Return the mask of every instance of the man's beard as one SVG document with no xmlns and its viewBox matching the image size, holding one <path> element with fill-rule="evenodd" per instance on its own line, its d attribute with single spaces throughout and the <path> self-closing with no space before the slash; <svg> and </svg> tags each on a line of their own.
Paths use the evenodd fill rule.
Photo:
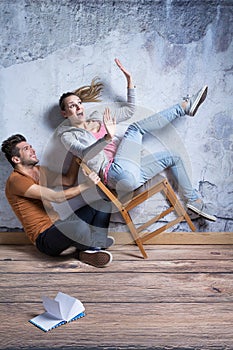
<svg viewBox="0 0 233 350">
<path fill-rule="evenodd" d="M 39 163 L 39 160 L 30 160 L 28 161 L 22 161 L 22 165 L 27 166 L 34 166 Z"/>
</svg>

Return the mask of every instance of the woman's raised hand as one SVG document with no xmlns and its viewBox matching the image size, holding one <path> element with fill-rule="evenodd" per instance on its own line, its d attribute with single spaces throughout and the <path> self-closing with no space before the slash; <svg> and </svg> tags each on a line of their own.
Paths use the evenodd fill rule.
<svg viewBox="0 0 233 350">
<path fill-rule="evenodd" d="M 127 87 L 130 88 L 134 88 L 133 82 L 132 79 L 131 73 L 128 72 L 122 64 L 118 58 L 115 58 L 115 62 L 120 69 L 122 71 L 126 78 L 127 82 Z"/>
<path fill-rule="evenodd" d="M 110 140 L 114 137 L 116 129 L 116 121 L 115 117 L 112 117 L 110 113 L 110 109 L 109 108 L 105 108 L 104 114 L 103 116 L 103 120 L 105 128 L 107 132 L 106 140 Z"/>
</svg>

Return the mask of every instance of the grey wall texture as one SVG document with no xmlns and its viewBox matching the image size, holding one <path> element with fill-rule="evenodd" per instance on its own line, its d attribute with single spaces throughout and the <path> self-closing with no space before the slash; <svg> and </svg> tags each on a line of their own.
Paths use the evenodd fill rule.
<svg viewBox="0 0 233 350">
<path fill-rule="evenodd" d="M 126 88 L 124 78 L 115 65 L 113 60 L 117 56 L 132 73 L 137 87 L 137 104 L 142 107 L 139 111 L 160 111 L 180 101 L 184 95 L 195 93 L 203 84 L 208 84 L 209 90 L 207 99 L 194 118 L 186 117 L 174 123 L 172 133 L 168 134 L 164 139 L 169 148 L 181 145 L 183 155 L 186 160 L 194 187 L 200 192 L 204 200 L 209 203 L 218 219 L 215 224 L 201 219 L 195 221 L 196 228 L 201 231 L 232 231 L 233 221 L 233 184 L 232 179 L 233 115 L 233 0 L 227 0 L 159 0 L 129 0 L 121 1 L 99 0 L 59 0 L 0 0 L 0 22 L 1 30 L 0 53 L 0 93 L 1 115 L 0 141 L 15 133 L 23 133 L 35 148 L 41 161 L 55 169 L 59 158 L 59 148 L 51 152 L 51 144 L 55 128 L 61 120 L 57 104 L 60 95 L 64 92 L 90 83 L 93 77 L 98 76 L 104 82 L 105 88 L 102 98 L 105 102 L 124 100 Z M 8 204 L 4 192 L 5 182 L 12 169 L 1 153 L 0 192 L 0 229 L 12 229 L 21 226 Z M 149 215 L 155 204 L 152 203 L 142 215 Z M 187 229 L 182 223 L 175 230 Z"/>
</svg>

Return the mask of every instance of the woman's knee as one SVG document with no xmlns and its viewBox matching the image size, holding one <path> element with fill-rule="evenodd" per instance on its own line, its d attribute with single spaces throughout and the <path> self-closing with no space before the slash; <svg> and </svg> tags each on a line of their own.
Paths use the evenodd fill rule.
<svg viewBox="0 0 233 350">
<path fill-rule="evenodd" d="M 183 161 L 181 157 L 178 153 L 174 152 L 169 152 L 168 163 L 168 167 L 172 166 L 176 166 L 183 163 Z"/>
<path fill-rule="evenodd" d="M 175 153 L 173 153 L 173 157 L 175 165 L 178 165 L 183 164 L 183 160 L 179 154 Z"/>
<path fill-rule="evenodd" d="M 134 190 L 138 187 L 138 182 L 134 175 L 134 174 L 131 173 L 127 171 L 124 171 L 119 178 L 116 184 L 116 191 L 119 192 L 130 192 Z"/>
<path fill-rule="evenodd" d="M 125 136 L 128 136 L 128 134 L 132 134 L 132 135 L 136 133 L 139 133 L 143 135 L 144 133 L 138 122 L 133 122 L 135 123 L 130 124 L 127 129 L 125 133 Z"/>
</svg>

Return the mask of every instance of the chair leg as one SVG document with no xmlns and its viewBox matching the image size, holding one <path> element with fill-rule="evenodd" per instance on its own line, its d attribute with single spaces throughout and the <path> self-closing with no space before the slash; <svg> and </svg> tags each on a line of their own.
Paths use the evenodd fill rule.
<svg viewBox="0 0 233 350">
<path fill-rule="evenodd" d="M 180 222 L 183 218 L 187 222 L 191 230 L 195 231 L 196 229 L 191 220 L 189 216 L 183 207 L 172 188 L 167 179 L 162 182 L 162 187 L 157 191 L 163 191 L 166 197 L 169 201 L 171 205 L 171 209 L 167 210 L 169 211 L 173 208 L 178 216 L 178 218 L 169 224 L 153 232 L 142 237 L 143 238 L 139 237 L 139 233 L 141 230 L 137 230 L 135 226 L 127 209 L 121 206 L 120 211 L 127 225 L 132 236 L 140 251 L 144 258 L 148 258 L 147 254 L 144 248 L 143 244 L 145 241 L 159 233 L 164 232 L 166 228 L 171 226 L 178 222 Z"/>
<path fill-rule="evenodd" d="M 144 248 L 142 240 L 138 235 L 138 232 L 134 224 L 133 223 L 129 213 L 123 207 L 121 210 L 121 214 L 123 217 L 129 229 L 135 243 L 138 247 L 144 259 L 148 258 L 148 256 Z"/>
<path fill-rule="evenodd" d="M 174 208 L 178 215 L 183 216 L 192 231 L 196 231 L 196 228 L 192 222 L 189 216 L 181 204 L 174 191 L 171 186 L 167 180 L 164 181 L 166 196 Z"/>
</svg>

